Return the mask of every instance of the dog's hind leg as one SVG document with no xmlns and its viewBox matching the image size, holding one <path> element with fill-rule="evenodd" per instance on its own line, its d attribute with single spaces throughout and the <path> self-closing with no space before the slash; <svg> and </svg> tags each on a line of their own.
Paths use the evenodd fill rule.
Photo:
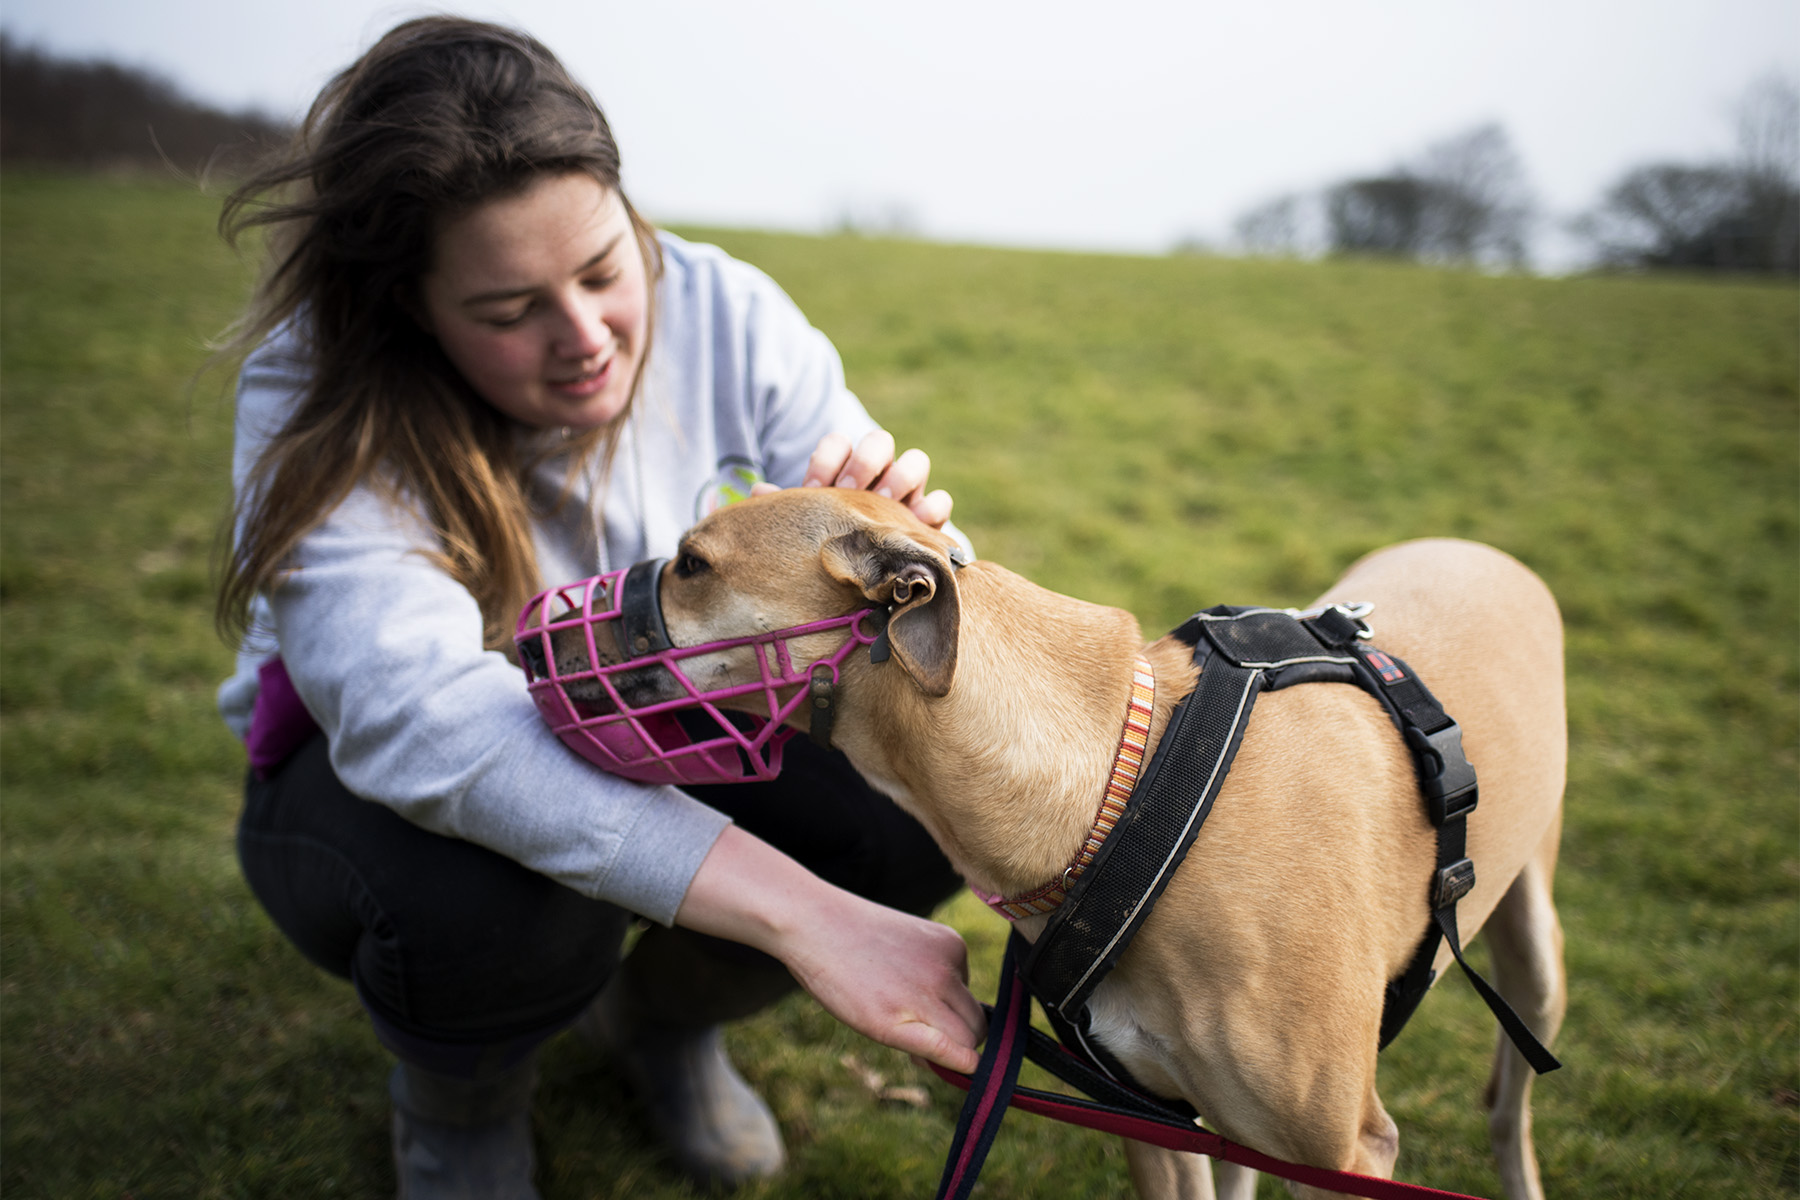
<svg viewBox="0 0 1800 1200">
<path fill-rule="evenodd" d="M 1170 1150 L 1129 1139 L 1122 1139 L 1130 1177 L 1139 1200 L 1221 1200 L 1215 1192 L 1211 1163 L 1199 1154 Z"/>
<path fill-rule="evenodd" d="M 1547 1047 L 1557 1035 L 1566 1008 L 1566 982 L 1563 959 L 1563 935 L 1550 894 L 1561 824 L 1559 813 L 1535 854 L 1515 880 L 1483 928 L 1490 951 L 1495 987 Z M 1532 1139 L 1530 1097 L 1535 1074 L 1502 1030 L 1498 1035 L 1494 1066 L 1486 1091 L 1490 1133 L 1505 1196 L 1510 1200 L 1542 1200 L 1543 1194 Z"/>
</svg>

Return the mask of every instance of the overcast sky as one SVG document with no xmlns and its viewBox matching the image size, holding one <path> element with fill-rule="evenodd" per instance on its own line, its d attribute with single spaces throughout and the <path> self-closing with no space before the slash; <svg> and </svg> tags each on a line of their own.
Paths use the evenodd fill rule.
<svg viewBox="0 0 1800 1200">
<path fill-rule="evenodd" d="M 1793 0 L 1418 0 L 1088 4 L 918 0 L 902 5 L 802 0 L 515 0 L 455 6 L 451 11 L 518 24 L 555 50 L 602 102 L 622 145 L 627 190 L 652 219 L 800 229 L 827 228 L 844 214 L 904 213 L 924 235 L 951 240 L 1157 252 L 1190 235 L 1222 242 L 1237 214 L 1265 197 L 1387 167 L 1443 136 L 1498 119 L 1514 140 L 1546 214 L 1559 219 L 1586 207 L 1626 168 L 1651 159 L 1715 159 L 1733 149 L 1732 104 L 1755 78 L 1774 70 L 1800 80 L 1800 4 Z M 158 71 L 204 101 L 297 116 L 327 77 L 398 20 L 438 8 L 332 0 L 266 4 L 221 0 L 6 0 L 0 23 L 17 40 L 65 55 L 105 57 Z M 1540 261 L 1553 268 L 1571 252 L 1553 235 L 1540 241 Z"/>
</svg>

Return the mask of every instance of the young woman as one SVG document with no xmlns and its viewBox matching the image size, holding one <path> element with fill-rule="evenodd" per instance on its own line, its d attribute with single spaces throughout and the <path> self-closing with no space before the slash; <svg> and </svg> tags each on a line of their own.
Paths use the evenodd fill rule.
<svg viewBox="0 0 1800 1200">
<path fill-rule="evenodd" d="M 890 1046 L 969 1070 L 983 1026 L 956 933 L 923 918 L 958 882 L 922 830 L 833 756 L 794 741 L 778 782 L 684 791 L 610 778 L 571 755 L 544 726 L 503 649 L 520 606 L 537 589 L 673 551 L 679 534 L 745 469 L 775 483 L 883 489 L 942 526 L 950 498 L 925 489 L 928 461 L 880 432 L 845 386 L 836 353 L 768 278 L 715 250 L 650 230 L 620 191 L 619 155 L 600 109 L 540 44 L 510 29 L 433 17 L 397 26 L 322 92 L 289 152 L 230 197 L 221 223 L 228 236 L 266 227 L 269 263 L 239 335 L 235 540 L 218 611 L 243 648 L 219 700 L 252 759 L 238 848 L 248 882 L 278 925 L 313 962 L 352 981 L 382 1043 L 393 1052 L 394 1149 L 402 1196 L 532 1196 L 529 1112 L 536 1047 L 574 1022 L 610 1047 L 684 1171 L 728 1185 L 775 1171 L 784 1157 L 774 1118 L 724 1058 L 717 1029 L 800 984 L 846 1024 Z M 651 924 L 622 964 L 619 948 L 633 913 Z"/>
</svg>

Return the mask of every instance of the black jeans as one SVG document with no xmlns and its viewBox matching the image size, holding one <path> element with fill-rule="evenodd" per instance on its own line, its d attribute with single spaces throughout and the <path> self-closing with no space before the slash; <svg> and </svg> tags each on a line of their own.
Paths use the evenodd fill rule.
<svg viewBox="0 0 1800 1200">
<path fill-rule="evenodd" d="M 427 832 L 382 805 L 353 796 L 335 776 L 320 734 L 264 779 L 250 777 L 238 833 L 238 853 L 248 883 L 279 928 L 318 966 L 353 981 L 384 1042 L 404 1056 L 456 1073 L 477 1070 L 474 1057 L 508 1046 L 527 1049 L 575 1019 L 614 972 L 632 915 L 611 904 L 589 898 L 480 845 Z M 783 772 L 776 781 L 688 789 L 838 887 L 924 916 L 961 883 L 921 826 L 865 783 L 844 758 L 797 738 L 786 746 Z M 653 926 L 637 941 L 624 975 L 635 1008 L 667 1023 L 703 1026 L 748 1015 L 795 986 L 782 964 L 753 949 L 688 931 Z"/>
</svg>

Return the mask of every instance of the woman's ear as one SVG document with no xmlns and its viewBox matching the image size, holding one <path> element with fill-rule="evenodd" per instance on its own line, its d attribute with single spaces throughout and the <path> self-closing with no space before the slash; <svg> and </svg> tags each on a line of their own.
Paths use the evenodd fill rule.
<svg viewBox="0 0 1800 1200">
<path fill-rule="evenodd" d="M 945 557 L 895 529 L 861 528 L 828 540 L 820 550 L 823 566 L 834 579 L 858 588 L 867 600 L 889 607 L 887 635 L 895 657 L 924 694 L 938 698 L 948 693 L 954 677 L 960 619 L 960 608 L 952 565 Z"/>
</svg>

